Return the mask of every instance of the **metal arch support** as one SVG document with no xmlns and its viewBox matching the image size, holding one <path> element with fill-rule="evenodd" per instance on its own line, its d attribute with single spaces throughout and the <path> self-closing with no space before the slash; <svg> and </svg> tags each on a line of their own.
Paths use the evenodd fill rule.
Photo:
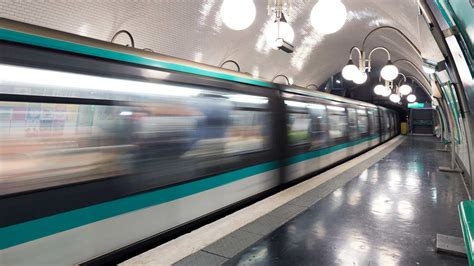
<svg viewBox="0 0 474 266">
<path fill-rule="evenodd" d="M 237 71 L 240 72 L 241 72 L 241 70 L 239 64 L 234 60 L 227 60 L 223 62 L 218 66 L 221 68 L 223 68 L 224 65 L 228 63 L 232 63 L 237 67 Z"/>
<path fill-rule="evenodd" d="M 411 61 L 407 59 L 398 59 L 394 61 L 393 60 L 393 64 L 397 63 L 398 62 L 403 62 L 407 63 L 413 67 L 422 77 L 423 75 L 423 77 L 428 84 L 431 82 L 426 78 L 426 77 L 422 71 Z"/>
<path fill-rule="evenodd" d="M 119 31 L 115 33 L 111 40 L 112 43 L 114 43 L 114 42 L 119 35 L 122 34 L 126 34 L 129 38 L 131 43 L 131 47 L 134 48 L 135 48 L 135 43 L 134 39 L 132 35 L 129 31 L 125 30 L 119 30 Z M 128 46 L 127 44 L 126 46 Z"/>
<path fill-rule="evenodd" d="M 310 85 L 309 83 L 306 87 L 305 85 L 305 88 L 308 88 L 312 86 L 312 87 L 316 88 L 317 92 L 319 89 L 319 88 L 316 84 L 312 83 Z"/>
<path fill-rule="evenodd" d="M 368 37 L 372 35 L 375 32 L 379 30 L 386 29 L 394 30 L 396 32 L 401 36 L 403 37 L 405 41 L 410 44 L 410 45 L 416 52 L 421 59 L 422 57 L 421 52 L 415 44 L 400 30 L 395 27 L 386 25 L 388 26 L 381 26 L 374 29 L 369 32 L 364 39 L 362 45 L 362 50 L 364 50 L 366 41 L 367 41 Z"/>
<path fill-rule="evenodd" d="M 275 80 L 276 79 L 279 77 L 282 77 L 286 79 L 287 83 L 287 85 L 291 86 L 291 83 L 289 79 L 286 75 L 282 74 L 279 74 L 275 76 L 272 80 L 273 83 Z"/>
<path fill-rule="evenodd" d="M 412 79 L 412 81 L 416 81 L 420 86 L 423 86 L 421 81 L 417 78 L 413 76 L 408 76 L 406 77 Z"/>
<path fill-rule="evenodd" d="M 412 75 L 408 76 L 407 74 L 407 78 L 409 78 L 413 81 L 412 82 L 414 81 L 417 82 L 418 85 L 424 89 L 425 89 L 425 92 L 427 92 L 427 90 L 423 84 L 419 79 L 414 76 L 410 76 Z M 413 89 L 412 93 L 414 93 L 416 88 L 414 86 Z M 429 96 L 429 93 L 428 94 Z"/>
</svg>

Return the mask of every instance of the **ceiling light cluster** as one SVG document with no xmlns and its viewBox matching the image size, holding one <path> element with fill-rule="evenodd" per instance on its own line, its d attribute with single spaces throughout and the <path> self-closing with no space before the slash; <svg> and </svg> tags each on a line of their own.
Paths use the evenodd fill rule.
<svg viewBox="0 0 474 266">
<path fill-rule="evenodd" d="M 389 100 L 395 103 L 399 103 L 403 96 L 407 96 L 407 101 L 411 103 L 416 101 L 416 97 L 413 93 L 412 87 L 407 82 L 407 78 L 403 73 L 398 73 L 404 78 L 399 80 L 397 85 L 394 86 L 393 80 L 389 81 L 385 79 L 385 84 L 382 84 L 381 79 L 379 79 L 379 83 L 373 89 L 375 94 L 385 97 L 389 97 Z"/>
<path fill-rule="evenodd" d="M 311 10 L 310 21 L 316 32 L 323 34 L 331 34 L 340 30 L 346 22 L 347 16 L 347 10 L 341 0 L 319 0 Z M 280 49 L 285 51 L 292 50 L 292 44 L 294 40 L 294 32 L 292 28 L 285 18 L 285 14 L 288 15 L 292 0 L 268 0 L 268 14 L 274 16 L 275 20 L 268 31 L 267 36 L 269 42 L 273 48 Z M 223 22 L 228 28 L 238 31 L 248 28 L 254 21 L 256 17 L 256 7 L 253 0 L 224 0 L 221 6 L 220 15 Z"/>
<path fill-rule="evenodd" d="M 392 81 L 397 77 L 399 72 L 397 67 L 392 64 L 391 60 L 390 53 L 385 47 L 379 46 L 372 49 L 367 56 L 364 50 L 355 46 L 350 49 L 349 61 L 342 70 L 342 75 L 346 80 L 350 80 L 357 84 L 362 84 L 366 82 L 367 78 L 367 73 L 371 71 L 371 65 L 372 55 L 375 51 L 379 50 L 383 50 L 387 53 L 388 59 L 387 63 L 381 70 L 380 74 L 383 79 L 387 81 Z M 358 65 L 354 64 L 352 57 L 353 51 L 357 51 L 359 58 Z"/>
</svg>

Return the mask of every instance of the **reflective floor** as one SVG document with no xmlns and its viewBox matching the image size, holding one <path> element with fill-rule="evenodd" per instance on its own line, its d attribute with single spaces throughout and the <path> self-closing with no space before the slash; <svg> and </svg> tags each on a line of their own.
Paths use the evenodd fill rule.
<svg viewBox="0 0 474 266">
<path fill-rule="evenodd" d="M 395 150 L 382 160 L 375 164 L 360 175 L 266 237 L 228 261 L 227 265 L 467 265 L 467 259 L 435 253 L 435 243 L 436 233 L 458 236 L 462 235 L 456 208 L 459 201 L 467 199 L 467 195 L 459 175 L 438 172 L 436 167 L 449 164 L 449 154 L 436 151 L 437 146 L 436 139 L 431 137 L 410 136 Z"/>
</svg>

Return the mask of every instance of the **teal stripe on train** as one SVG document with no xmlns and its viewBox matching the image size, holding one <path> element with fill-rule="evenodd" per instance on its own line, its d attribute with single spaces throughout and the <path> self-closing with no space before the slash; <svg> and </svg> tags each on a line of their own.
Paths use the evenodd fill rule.
<svg viewBox="0 0 474 266">
<path fill-rule="evenodd" d="M 259 80 L 240 77 L 229 74 L 211 71 L 189 66 L 152 59 L 144 58 L 139 56 L 113 51 L 59 40 L 5 29 L 0 29 L 0 40 L 4 40 L 31 45 L 81 54 L 120 61 L 149 66 L 187 73 L 227 80 L 254 85 L 261 86 L 268 88 L 273 88 L 272 83 L 266 82 Z"/>
<path fill-rule="evenodd" d="M 269 171 L 279 167 L 278 161 L 271 162 L 249 167 L 183 184 L 127 197 L 58 214 L 18 224 L 5 227 L 0 229 L 0 249 L 3 249 L 46 236 L 51 235 L 77 227 L 96 222 L 105 219 L 129 212 L 171 201 L 221 186 L 242 179 Z"/>
<path fill-rule="evenodd" d="M 77 227 L 82 226 L 129 212 L 171 201 L 225 185 L 229 183 L 255 175 L 270 171 L 279 167 L 278 162 L 274 161 L 241 169 L 231 172 L 198 180 L 175 186 L 139 194 L 78 209 L 26 222 L 5 227 L 0 229 L 0 250 L 68 230 Z M 341 144 L 321 150 L 310 152 L 290 158 L 288 163 L 294 163 L 324 155 L 338 150 L 347 148 L 378 137 L 379 136 L 372 136 L 355 141 Z"/>
<path fill-rule="evenodd" d="M 164 203 L 225 185 L 232 182 L 279 168 L 279 163 L 275 161 L 245 168 L 215 176 L 202 179 L 175 186 L 144 193 L 78 209 L 18 224 L 5 227 L 0 229 L 0 250 L 61 232 L 77 227 L 85 225 L 116 216 L 121 214 Z M 328 154 L 332 152 L 362 143 L 378 137 L 379 136 L 372 136 L 359 140 L 342 144 L 316 151 L 310 152 L 290 158 L 289 162 L 294 163 Z"/>
<path fill-rule="evenodd" d="M 378 138 L 379 138 L 379 135 L 373 135 L 362 139 L 347 143 L 344 143 L 333 146 L 323 149 L 313 151 L 298 155 L 295 156 L 287 159 L 286 164 L 287 165 L 288 165 L 296 163 L 310 159 L 318 157 L 323 156 L 336 151 L 342 149 L 362 143 L 368 141 Z"/>
</svg>

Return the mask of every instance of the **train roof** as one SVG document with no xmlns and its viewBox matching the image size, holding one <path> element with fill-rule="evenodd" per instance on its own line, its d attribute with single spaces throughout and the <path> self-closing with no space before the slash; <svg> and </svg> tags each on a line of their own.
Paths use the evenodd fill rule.
<svg viewBox="0 0 474 266">
<path fill-rule="evenodd" d="M 74 53 L 108 59 L 160 68 L 175 71 L 199 75 L 248 84 L 269 88 L 276 87 L 273 83 L 256 78 L 249 74 L 225 69 L 219 67 L 208 65 L 144 50 L 86 37 L 42 27 L 6 19 L 0 17 L 0 40 L 3 40 L 37 46 Z"/>
<path fill-rule="evenodd" d="M 0 17 L 0 40 L 4 40 L 19 43 L 85 55 L 159 68 L 174 71 L 193 74 L 248 84 L 268 88 L 280 89 L 282 90 L 335 101 L 354 104 L 362 106 L 375 108 L 377 105 L 364 102 L 322 92 L 314 91 L 298 86 L 285 86 L 256 78 L 249 74 L 191 61 L 144 50 L 86 37 L 51 29 L 7 19 Z"/>
<path fill-rule="evenodd" d="M 323 92 L 316 91 L 301 87 L 297 86 L 289 86 L 281 85 L 281 90 L 305 95 L 315 97 L 326 99 L 328 100 L 341 102 L 358 105 L 366 107 L 367 107 L 375 108 L 379 106 L 373 104 L 361 101 L 351 99 L 331 94 Z"/>
</svg>

